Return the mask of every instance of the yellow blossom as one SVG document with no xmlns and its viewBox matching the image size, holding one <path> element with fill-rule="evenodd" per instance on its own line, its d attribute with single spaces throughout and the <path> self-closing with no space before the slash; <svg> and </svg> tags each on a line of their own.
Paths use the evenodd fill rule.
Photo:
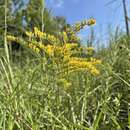
<svg viewBox="0 0 130 130">
<path fill-rule="evenodd" d="M 44 31 L 43 34 L 42 34 L 44 39 L 45 39 L 47 35 Z"/>
<path fill-rule="evenodd" d="M 44 50 L 45 49 L 45 45 L 41 43 L 40 42 L 39 47 L 40 49 Z"/>
<path fill-rule="evenodd" d="M 36 47 L 34 51 L 37 53 L 41 52 L 40 51 L 39 48 Z"/>
<path fill-rule="evenodd" d="M 66 32 L 63 32 L 63 38 L 64 42 L 67 42 L 68 41 L 68 37 Z"/>
<path fill-rule="evenodd" d="M 39 30 L 37 27 L 34 27 L 34 32 L 36 35 Z"/>
<path fill-rule="evenodd" d="M 87 25 L 90 26 L 95 24 L 96 22 L 96 20 L 92 18 L 91 19 L 87 21 Z"/>
<path fill-rule="evenodd" d="M 91 74 L 95 75 L 99 75 L 100 73 L 101 72 L 94 67 L 90 70 Z"/>
<path fill-rule="evenodd" d="M 94 65 L 99 64 L 103 63 L 102 62 L 102 61 L 94 58 L 90 58 L 90 60 Z"/>
<path fill-rule="evenodd" d="M 45 33 L 41 32 L 37 27 L 34 27 L 34 33 L 37 37 L 42 38 L 43 38 L 44 35 L 45 37 Z"/>
<path fill-rule="evenodd" d="M 28 37 L 32 37 L 33 35 L 33 33 L 31 32 L 26 31 L 25 33 Z"/>
<path fill-rule="evenodd" d="M 79 69 L 84 70 L 82 69 L 89 71 L 91 74 L 96 75 L 100 74 L 100 72 L 96 67 L 94 63 L 93 65 L 93 62 L 88 61 L 84 61 L 80 59 L 78 61 L 78 58 L 71 58 L 69 61 L 69 66 L 75 68 L 77 70 L 81 70 Z"/>
<path fill-rule="evenodd" d="M 16 37 L 11 35 L 7 35 L 7 40 L 12 41 L 16 41 L 18 39 Z"/>
<path fill-rule="evenodd" d="M 55 55 L 54 54 L 54 47 L 51 45 L 47 45 L 45 48 L 46 53 L 51 56 Z"/>
<path fill-rule="evenodd" d="M 69 49 L 73 49 L 78 47 L 78 44 L 72 43 L 67 43 L 63 46 L 65 46 L 65 48 Z"/>
<path fill-rule="evenodd" d="M 93 51 L 96 50 L 92 47 L 87 47 L 86 50 L 89 51 Z"/>
<path fill-rule="evenodd" d="M 28 46 L 30 47 L 28 48 L 33 48 L 33 46 L 30 42 Z"/>
<path fill-rule="evenodd" d="M 30 45 L 28 45 L 30 49 L 31 49 L 37 53 L 41 52 L 40 51 L 40 49 L 35 45 L 31 43 L 28 44 Z"/>
</svg>

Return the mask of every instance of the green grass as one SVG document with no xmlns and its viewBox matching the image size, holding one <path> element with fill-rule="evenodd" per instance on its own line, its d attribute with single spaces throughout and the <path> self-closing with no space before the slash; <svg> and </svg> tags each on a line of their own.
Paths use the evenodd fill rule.
<svg viewBox="0 0 130 130">
<path fill-rule="evenodd" d="M 14 62 L 10 61 L 11 68 L 13 73 L 13 81 L 10 73 L 8 63 L 5 56 L 1 54 L 0 65 L 0 129 L 5 130 L 72 130 L 120 130 L 125 129 L 127 125 L 129 127 L 129 123 L 128 105 L 130 97 L 129 94 L 130 83 L 129 79 L 130 75 L 129 66 L 130 63 L 129 58 L 129 50 L 128 39 L 123 37 L 118 41 L 115 44 L 114 40 L 107 49 L 103 49 L 99 51 L 96 55 L 102 59 L 104 63 L 100 66 L 101 74 L 98 76 L 93 76 L 85 72 L 75 72 L 69 75 L 59 74 L 59 69 L 48 65 L 48 61 L 43 58 L 39 60 L 38 58 L 32 58 L 24 53 L 20 57 L 22 58 L 15 57 Z M 20 62 L 23 65 L 19 65 Z"/>
</svg>

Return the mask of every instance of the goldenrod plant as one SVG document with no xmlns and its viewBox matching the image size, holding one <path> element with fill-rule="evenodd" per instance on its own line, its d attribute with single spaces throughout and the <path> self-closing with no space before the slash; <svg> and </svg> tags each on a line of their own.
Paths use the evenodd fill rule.
<svg viewBox="0 0 130 130">
<path fill-rule="evenodd" d="M 95 50 L 94 49 L 93 47 L 82 47 L 78 46 L 78 41 L 74 40 L 78 37 L 76 37 L 76 32 L 80 31 L 85 25 L 89 25 L 88 26 L 95 24 L 95 20 L 93 19 L 91 19 L 87 21 L 84 21 L 73 26 L 73 32 L 68 32 L 70 31 L 64 32 L 66 31 L 62 32 L 60 37 L 56 37 L 53 35 L 51 35 L 41 31 L 36 27 L 34 27 L 34 31 L 32 32 L 25 32 L 25 33 L 28 37 L 28 39 L 26 40 L 22 39 L 9 35 L 7 35 L 8 40 L 12 41 L 16 41 L 25 46 L 31 49 L 36 53 L 40 55 L 41 54 L 45 54 L 42 56 L 50 59 L 51 59 L 53 64 L 55 65 L 56 63 L 59 67 L 59 64 L 64 64 L 68 65 L 68 72 L 81 71 L 85 70 L 93 74 L 93 75 L 97 75 L 100 74 L 100 71 L 96 68 L 97 64 L 101 64 L 101 62 L 99 60 L 93 59 L 93 61 L 91 57 L 88 58 L 81 58 L 83 57 L 77 58 L 73 56 L 73 55 L 80 51 L 80 47 L 87 55 L 88 52 L 88 55 Z M 62 39 L 62 40 L 60 39 L 61 37 Z M 68 43 L 69 42 L 71 43 Z M 91 61 L 90 59 L 91 58 Z"/>
</svg>

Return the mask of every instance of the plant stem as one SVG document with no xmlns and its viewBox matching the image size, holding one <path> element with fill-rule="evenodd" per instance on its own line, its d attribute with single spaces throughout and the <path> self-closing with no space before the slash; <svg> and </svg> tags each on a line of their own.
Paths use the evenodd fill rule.
<svg viewBox="0 0 130 130">
<path fill-rule="evenodd" d="M 42 10 L 41 8 L 42 12 L 42 24 L 41 28 L 43 29 L 41 29 L 43 33 L 44 29 L 44 23 L 43 19 L 44 15 L 44 12 L 45 0 L 42 0 Z"/>
<path fill-rule="evenodd" d="M 12 83 L 13 75 L 10 63 L 9 52 L 8 46 L 7 43 L 7 0 L 5 0 L 5 23 L 4 27 L 5 25 L 4 38 L 4 45 L 6 58 L 8 66 L 10 79 L 10 83 Z M 12 92 L 12 88 L 10 88 L 11 93 Z"/>
<path fill-rule="evenodd" d="M 129 35 L 129 27 L 128 18 L 127 20 L 128 16 L 126 6 L 126 0 L 123 0 L 123 3 L 124 15 L 126 27 L 126 33 L 128 37 Z"/>
</svg>

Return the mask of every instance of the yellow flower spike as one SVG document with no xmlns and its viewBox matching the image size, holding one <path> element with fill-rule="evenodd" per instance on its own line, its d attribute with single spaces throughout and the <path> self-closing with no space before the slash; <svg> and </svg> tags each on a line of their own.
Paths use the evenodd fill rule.
<svg viewBox="0 0 130 130">
<path fill-rule="evenodd" d="M 34 32 L 36 35 L 39 30 L 37 27 L 34 27 Z"/>
<path fill-rule="evenodd" d="M 12 41 L 16 41 L 18 39 L 16 37 L 11 35 L 7 35 L 7 40 Z"/>
<path fill-rule="evenodd" d="M 97 69 L 96 68 L 95 64 L 92 63 L 94 62 L 90 62 L 89 60 L 89 62 L 84 60 L 81 58 L 70 58 L 69 63 L 69 67 L 74 68 L 77 70 L 86 70 L 90 72 L 91 74 L 95 75 L 99 75 L 100 73 L 101 72 Z"/>
<path fill-rule="evenodd" d="M 41 43 L 40 42 L 39 47 L 40 49 L 44 50 L 45 48 L 45 46 Z"/>
<path fill-rule="evenodd" d="M 90 26 L 96 24 L 96 20 L 92 18 L 91 19 L 87 21 L 87 25 Z"/>
<path fill-rule="evenodd" d="M 95 68 L 94 67 L 91 71 L 90 70 L 91 74 L 95 75 L 99 75 L 100 73 L 100 71 Z"/>
<path fill-rule="evenodd" d="M 71 47 L 71 44 L 69 43 L 67 43 L 64 45 L 65 49 L 69 49 L 70 51 Z"/>
<path fill-rule="evenodd" d="M 67 42 L 68 41 L 68 37 L 66 32 L 63 32 L 63 38 L 64 42 Z"/>
<path fill-rule="evenodd" d="M 32 49 L 35 51 L 36 46 L 32 45 Z"/>
<path fill-rule="evenodd" d="M 64 53 L 63 51 L 63 47 L 57 46 L 55 46 L 54 49 L 54 56 L 59 59 L 60 59 L 61 55 L 62 57 Z"/>
<path fill-rule="evenodd" d="M 68 62 L 70 58 L 71 55 L 69 54 L 64 54 L 64 59 L 63 60 Z"/>
<path fill-rule="evenodd" d="M 45 39 L 47 35 L 44 31 L 43 34 L 43 38 Z"/>
<path fill-rule="evenodd" d="M 93 51 L 96 50 L 92 47 L 87 47 L 86 50 L 89 51 Z"/>
<path fill-rule="evenodd" d="M 41 52 L 40 51 L 40 49 L 35 45 L 31 43 L 30 44 L 29 42 L 28 47 L 37 53 Z"/>
<path fill-rule="evenodd" d="M 43 34 L 42 32 L 38 31 L 37 34 L 38 37 L 41 38 L 42 38 Z"/>
<path fill-rule="evenodd" d="M 36 27 L 34 27 L 34 33 L 37 37 L 42 38 L 43 36 L 43 32 L 42 32 Z"/>
<path fill-rule="evenodd" d="M 47 45 L 45 49 L 46 53 L 51 56 L 53 56 L 54 52 L 54 47 L 50 45 Z"/>
<path fill-rule="evenodd" d="M 90 61 L 93 62 L 91 63 L 95 65 L 103 63 L 102 62 L 102 61 L 94 58 L 90 58 Z"/>
<path fill-rule="evenodd" d="M 50 39 L 51 37 L 51 35 L 49 33 L 47 36 L 47 39 Z"/>
<path fill-rule="evenodd" d="M 32 48 L 32 44 L 30 42 L 28 46 L 30 47 L 28 48 Z"/>
<path fill-rule="evenodd" d="M 33 35 L 33 33 L 31 32 L 26 31 L 25 33 L 28 37 L 32 37 Z"/>
<path fill-rule="evenodd" d="M 35 50 L 36 53 L 39 53 L 40 52 L 39 48 L 36 47 Z"/>
<path fill-rule="evenodd" d="M 45 39 L 49 41 L 49 42 L 53 44 L 59 42 L 59 38 L 58 40 L 55 36 L 48 34 L 47 34 Z"/>
<path fill-rule="evenodd" d="M 96 60 L 96 64 L 101 64 L 103 62 L 100 60 Z"/>
<path fill-rule="evenodd" d="M 66 46 L 64 47 L 70 50 L 78 47 L 78 44 L 74 43 L 67 43 L 63 46 Z"/>
</svg>

